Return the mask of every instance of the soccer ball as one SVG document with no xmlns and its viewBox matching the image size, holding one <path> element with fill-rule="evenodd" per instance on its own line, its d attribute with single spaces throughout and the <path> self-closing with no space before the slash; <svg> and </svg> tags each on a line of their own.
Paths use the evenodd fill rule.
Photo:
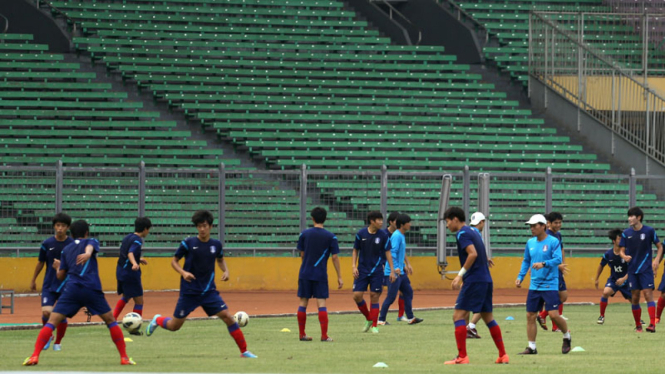
<svg viewBox="0 0 665 374">
<path fill-rule="evenodd" d="M 243 311 L 239 311 L 234 315 L 234 319 L 237 324 L 241 327 L 245 327 L 248 323 L 249 321 L 249 317 L 247 313 Z"/>
<path fill-rule="evenodd" d="M 137 313 L 133 312 L 129 312 L 131 313 L 128 313 L 124 316 L 122 321 L 122 325 L 127 331 L 132 332 L 137 330 L 140 329 L 143 321 L 142 316 Z"/>
</svg>

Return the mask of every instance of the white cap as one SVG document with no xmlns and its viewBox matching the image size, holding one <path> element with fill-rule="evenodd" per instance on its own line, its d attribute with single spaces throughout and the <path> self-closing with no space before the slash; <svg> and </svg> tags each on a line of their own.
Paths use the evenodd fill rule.
<svg viewBox="0 0 665 374">
<path fill-rule="evenodd" d="M 527 225 L 531 225 L 539 223 L 543 224 L 547 224 L 547 221 L 545 217 L 541 214 L 536 214 L 531 217 L 529 221 L 526 222 Z"/>
<path fill-rule="evenodd" d="M 474 226 L 478 225 L 481 221 L 485 220 L 486 218 L 483 213 L 479 212 L 476 212 L 472 214 L 470 222 L 471 225 Z"/>
</svg>

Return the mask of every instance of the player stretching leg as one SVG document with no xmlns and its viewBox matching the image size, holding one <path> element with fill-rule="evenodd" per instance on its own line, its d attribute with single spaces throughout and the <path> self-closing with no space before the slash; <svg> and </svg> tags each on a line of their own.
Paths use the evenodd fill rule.
<svg viewBox="0 0 665 374">
<path fill-rule="evenodd" d="M 310 298 L 317 298 L 318 314 L 321 330 L 321 341 L 328 342 L 334 341 L 328 335 L 328 315 L 326 305 L 326 300 L 329 296 L 327 267 L 328 259 L 332 254 L 332 262 L 338 277 L 338 289 L 343 288 L 343 281 L 341 276 L 340 263 L 338 256 L 339 250 L 337 236 L 323 228 L 327 215 L 326 209 L 317 206 L 311 211 L 314 227 L 307 229 L 300 234 L 297 247 L 300 252 L 302 261 L 299 273 L 298 288 L 298 295 L 300 302 L 297 314 L 300 341 L 309 341 L 313 340 L 305 334 L 307 304 Z"/>
<path fill-rule="evenodd" d="M 558 266 L 562 261 L 559 241 L 546 233 L 546 218 L 540 214 L 536 214 L 526 222 L 530 227 L 533 237 L 527 241 L 522 266 L 515 284 L 519 289 L 527 272 L 531 269 L 531 281 L 527 298 L 527 325 L 528 347 L 519 355 L 537 354 L 536 341 L 537 332 L 536 317 L 544 305 L 551 319 L 556 322 L 563 333 L 562 354 L 568 354 L 571 349 L 571 338 L 567 323 L 558 313 L 558 305 L 560 301 L 558 291 L 559 279 Z"/>
<path fill-rule="evenodd" d="M 398 291 L 402 291 L 405 301 L 405 312 L 410 324 L 418 324 L 424 320 L 414 317 L 412 309 L 413 290 L 411 286 L 408 274 L 410 266 L 406 257 L 406 244 L 404 235 L 411 227 L 411 220 L 409 216 L 405 214 L 401 214 L 397 217 L 396 224 L 396 230 L 390 238 L 391 255 L 393 260 L 393 268 L 385 267 L 384 274 L 384 284 L 388 284 L 388 294 L 381 307 L 378 325 L 385 324 L 386 319 L 389 307 L 395 301 Z"/>
<path fill-rule="evenodd" d="M 73 239 L 67 236 L 67 231 L 71 223 L 71 217 L 64 213 L 57 213 L 52 220 L 52 225 L 55 232 L 55 235 L 45 240 L 42 244 L 40 249 L 38 261 L 30 286 L 31 291 L 37 291 L 36 278 L 46 264 L 46 269 L 42 287 L 41 299 L 42 305 L 42 321 L 44 326 L 49 319 L 54 305 L 60 296 L 65 286 L 65 281 L 61 281 L 57 279 L 56 275 L 58 268 L 53 266 L 54 263 L 60 260 L 61 253 L 64 247 L 73 242 Z M 56 339 L 53 346 L 54 351 L 61 351 L 61 341 L 65 334 L 68 324 L 65 318 L 58 326 L 56 335 Z M 44 347 L 44 351 L 48 349 L 53 339 L 52 335 Z"/>
<path fill-rule="evenodd" d="M 198 307 L 201 306 L 208 316 L 218 316 L 227 326 L 229 333 L 235 341 L 241 353 L 241 357 L 248 358 L 258 358 L 248 350 L 244 335 L 228 309 L 228 307 L 216 289 L 215 278 L 215 262 L 223 272 L 221 281 L 229 281 L 229 271 L 223 255 L 222 245 L 220 241 L 209 236 L 214 220 L 212 213 L 206 210 L 199 210 L 194 213 L 191 220 L 198 232 L 197 237 L 189 237 L 182 241 L 172 260 L 171 265 L 181 276 L 180 293 L 173 317 L 163 317 L 159 314 L 155 315 L 146 329 L 146 335 L 151 336 L 158 326 L 171 331 L 178 331 L 185 322 L 188 315 Z M 185 260 L 183 267 L 179 263 L 183 256 Z"/>
<path fill-rule="evenodd" d="M 614 247 L 606 251 L 602 258 L 598 268 L 595 280 L 595 286 L 598 290 L 599 278 L 605 265 L 609 265 L 611 275 L 607 279 L 600 302 L 600 315 L 597 321 L 598 324 L 604 324 L 605 311 L 608 303 L 608 298 L 614 296 L 618 290 L 623 295 L 626 300 L 630 301 L 632 296 L 627 284 L 628 275 L 627 273 L 628 267 L 625 261 L 621 258 L 620 245 L 622 230 L 618 229 L 613 229 L 608 232 L 608 236 Z"/>
<path fill-rule="evenodd" d="M 86 221 L 80 220 L 71 224 L 71 233 L 75 240 L 63 249 L 59 263 L 55 262 L 59 267 L 56 276 L 59 280 L 69 279 L 48 321 L 39 333 L 33 354 L 22 363 L 26 366 L 38 365 L 40 353 L 51 337 L 53 332 L 66 317 L 73 317 L 81 308 L 85 307 L 94 315 L 99 315 L 108 327 L 111 337 L 120 355 L 122 365 L 135 365 L 132 359 L 127 357 L 124 337 L 122 331 L 113 317 L 110 307 L 104 297 L 98 271 L 98 267 L 96 255 L 99 250 L 99 242 L 95 239 L 89 237 L 89 226 Z"/>
<path fill-rule="evenodd" d="M 141 279 L 141 273 L 140 264 L 147 265 L 147 261 L 141 256 L 144 239 L 149 235 L 149 231 L 152 226 L 150 219 L 146 217 L 138 217 L 134 223 L 135 229 L 133 234 L 129 234 L 124 238 L 120 247 L 120 253 L 116 269 L 117 289 L 118 295 L 123 295 L 115 306 L 113 314 L 116 321 L 126 304 L 130 299 L 134 299 L 134 305 L 133 312 L 142 316 L 144 300 L 143 299 L 143 289 Z M 133 335 L 142 335 L 142 331 L 136 330 L 129 333 Z"/>
<path fill-rule="evenodd" d="M 493 283 L 489 269 L 489 263 L 487 259 L 486 250 L 479 231 L 475 229 L 465 225 L 465 215 L 463 210 L 457 207 L 451 207 L 444 214 L 447 227 L 452 233 L 456 234 L 456 239 L 461 268 L 459 273 L 452 282 L 452 288 L 460 291 L 455 306 L 453 317 L 455 328 L 455 337 L 458 349 L 458 356 L 453 360 L 445 362 L 444 364 L 468 364 L 469 360 L 466 350 L 466 344 L 467 332 L 466 321 L 469 317 L 470 312 L 474 312 L 481 317 L 487 326 L 499 352 L 499 357 L 496 361 L 497 364 L 509 364 L 509 356 L 506 354 L 500 327 L 494 319 L 492 309 Z"/>
<path fill-rule="evenodd" d="M 554 237 L 559 240 L 561 246 L 562 256 L 562 263 L 559 267 L 559 293 L 560 301 L 558 309 L 560 315 L 562 315 L 564 302 L 567 301 L 568 296 L 567 287 L 565 282 L 563 270 L 565 269 L 565 256 L 564 247 L 560 231 L 561 229 L 563 217 L 561 213 L 557 212 L 551 212 L 546 215 L 548 228 L 546 232 L 549 235 Z M 537 321 L 543 330 L 547 330 L 546 319 L 548 313 L 544 308 L 537 318 Z M 553 320 L 552 327 L 552 332 L 560 332 L 556 323 Z"/>
<path fill-rule="evenodd" d="M 357 233 L 353 249 L 352 258 L 354 282 L 353 287 L 353 298 L 366 320 L 363 332 L 367 332 L 370 328 L 374 334 L 379 332 L 377 325 L 379 310 L 379 301 L 383 285 L 383 279 L 384 267 L 387 259 L 390 269 L 394 268 L 391 254 L 390 237 L 381 227 L 383 223 L 383 217 L 381 212 L 373 211 L 368 214 L 367 220 L 368 226 Z M 364 297 L 364 293 L 369 285 L 370 293 L 371 309 L 368 310 Z"/>
<path fill-rule="evenodd" d="M 620 243 L 621 256 L 628 264 L 628 281 L 632 296 L 631 302 L 636 326 L 635 331 L 642 333 L 640 300 L 641 291 L 647 301 L 650 323 L 646 330 L 655 334 L 656 307 L 653 299 L 654 279 L 654 272 L 663 256 L 663 246 L 653 228 L 642 224 L 644 215 L 641 209 L 636 206 L 628 210 L 628 220 L 630 227 L 623 232 Z M 656 244 L 658 250 L 656 259 L 652 260 L 652 244 Z"/>
</svg>

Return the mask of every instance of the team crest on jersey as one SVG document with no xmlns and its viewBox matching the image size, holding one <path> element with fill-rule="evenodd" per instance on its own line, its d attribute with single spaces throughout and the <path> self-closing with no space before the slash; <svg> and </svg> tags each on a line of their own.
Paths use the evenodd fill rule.
<svg viewBox="0 0 665 374">
<path fill-rule="evenodd" d="M 641 241 L 642 240 L 645 240 L 646 235 L 644 234 L 646 233 L 642 233 L 640 236 Z"/>
<path fill-rule="evenodd" d="M 211 253 L 215 253 L 216 248 L 214 247 L 216 246 L 211 246 L 210 249 Z"/>
<path fill-rule="evenodd" d="M 543 252 L 547 252 L 548 248 L 547 244 L 546 246 L 545 244 L 543 247 Z"/>
<path fill-rule="evenodd" d="M 378 238 L 375 238 L 375 244 L 379 244 L 380 242 L 380 238 L 376 237 Z"/>
</svg>

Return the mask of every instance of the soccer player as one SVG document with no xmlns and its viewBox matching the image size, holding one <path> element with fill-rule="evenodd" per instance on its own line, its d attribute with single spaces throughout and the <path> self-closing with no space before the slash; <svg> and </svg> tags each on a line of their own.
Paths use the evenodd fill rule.
<svg viewBox="0 0 665 374">
<path fill-rule="evenodd" d="M 214 220 L 212 213 L 206 210 L 198 210 L 193 215 L 191 220 L 198 232 L 197 236 L 189 237 L 182 241 L 175 253 L 171 263 L 175 271 L 181 275 L 180 294 L 172 317 L 162 317 L 159 313 L 154 316 L 146 329 L 146 335 L 151 336 L 158 326 L 171 331 L 178 331 L 186 321 L 186 317 L 200 305 L 208 316 L 218 316 L 227 326 L 229 333 L 235 341 L 241 353 L 241 357 L 248 358 L 258 358 L 254 354 L 247 350 L 247 345 L 243 333 L 231 314 L 216 288 L 215 279 L 215 263 L 223 271 L 221 281 L 229 281 L 229 271 L 223 255 L 222 245 L 220 241 L 211 238 L 210 234 Z M 184 266 L 180 266 L 180 260 L 185 257 Z"/>
<path fill-rule="evenodd" d="M 388 217 L 388 227 L 382 230 L 387 233 L 389 237 L 397 230 L 396 226 L 396 222 L 399 212 L 392 212 Z M 404 297 L 400 290 L 398 300 L 398 313 L 397 322 L 408 322 L 408 318 L 404 316 L 405 312 L 405 308 Z M 413 270 L 407 258 L 405 256 L 405 269 L 407 272 L 407 274 L 412 274 Z M 386 321 L 379 321 L 379 325 L 389 325 L 390 323 Z"/>
<path fill-rule="evenodd" d="M 564 302 L 567 301 L 568 294 L 563 271 L 565 267 L 565 255 L 561 233 L 560 233 L 563 217 L 561 213 L 557 212 L 551 212 L 546 215 L 548 228 L 546 232 L 547 234 L 556 238 L 559 240 L 561 246 L 562 256 L 562 263 L 559 267 L 559 291 L 560 301 L 558 310 L 560 315 L 562 315 Z M 543 330 L 547 330 L 546 319 L 548 312 L 543 309 L 537 318 L 537 321 Z M 552 321 L 552 332 L 559 332 L 556 322 Z"/>
<path fill-rule="evenodd" d="M 390 249 L 390 235 L 380 228 L 383 224 L 383 217 L 380 211 L 373 211 L 368 214 L 367 219 L 368 226 L 357 233 L 352 254 L 352 272 L 354 277 L 353 296 L 358 308 L 365 317 L 366 322 L 362 332 L 367 332 L 371 327 L 372 333 L 379 333 L 377 325 L 379 310 L 379 301 L 383 286 L 384 267 L 387 260 L 390 268 L 394 268 Z M 370 293 L 371 309 L 368 310 L 364 297 L 364 293 L 370 286 Z M 396 278 L 391 273 L 391 283 Z"/>
<path fill-rule="evenodd" d="M 482 232 L 484 228 L 485 224 L 486 218 L 482 212 L 476 212 L 471 215 L 470 223 L 471 229 L 476 229 L 482 237 Z M 473 313 L 471 320 L 467 325 L 467 339 L 479 339 L 481 338 L 477 332 L 476 325 L 479 321 L 481 319 L 481 315 L 478 313 Z M 492 260 L 488 258 L 488 264 L 491 268 L 493 265 Z M 467 319 L 468 322 L 468 316 Z"/>
<path fill-rule="evenodd" d="M 536 339 L 537 334 L 536 317 L 544 305 L 551 319 L 556 322 L 563 334 L 562 354 L 568 354 L 571 349 L 571 336 L 566 321 L 558 314 L 558 305 L 560 301 L 558 292 L 559 280 L 559 271 L 558 266 L 562 261 L 560 245 L 559 241 L 546 233 L 547 221 L 543 215 L 535 214 L 525 223 L 530 226 L 533 237 L 527 241 L 521 269 L 515 283 L 517 288 L 520 288 L 526 274 L 531 268 L 531 281 L 527 298 L 527 325 L 528 347 L 519 355 L 537 354 Z"/>
<path fill-rule="evenodd" d="M 647 302 L 650 323 L 646 330 L 655 334 L 656 305 L 653 299 L 654 279 L 654 273 L 662 259 L 663 253 L 663 246 L 653 228 L 642 224 L 644 214 L 639 207 L 633 207 L 628 210 L 628 220 L 630 227 L 623 232 L 620 243 L 621 256 L 628 264 L 628 281 L 632 296 L 632 310 L 636 325 L 635 332 L 643 332 L 641 322 L 640 293 L 642 292 Z M 652 244 L 656 244 L 658 250 L 656 258 L 652 261 Z"/>
<path fill-rule="evenodd" d="M 598 290 L 599 278 L 605 265 L 609 265 L 611 275 L 607 279 L 600 302 L 600 315 L 597 321 L 598 324 L 604 324 L 605 311 L 608 303 L 608 298 L 614 296 L 617 291 L 621 293 L 625 299 L 630 301 L 632 296 L 627 283 L 628 275 L 628 266 L 624 259 L 621 258 L 620 244 L 622 232 L 619 228 L 608 231 L 608 236 L 614 247 L 606 251 L 602 258 L 598 268 L 595 280 L 595 286 Z"/>
<path fill-rule="evenodd" d="M 72 222 L 70 229 L 72 237 L 76 239 L 62 250 L 58 271 L 56 277 L 60 280 L 67 278 L 67 283 L 47 322 L 39 333 L 33 354 L 23 362 L 23 366 L 32 366 L 38 364 L 40 353 L 51 337 L 53 332 L 66 317 L 73 317 L 83 306 L 94 315 L 99 315 L 108 327 L 111 337 L 121 357 L 121 365 L 135 365 L 134 361 L 127 357 L 123 333 L 113 316 L 111 309 L 104 297 L 98 271 L 98 267 L 96 255 L 99 250 L 99 244 L 97 240 L 89 237 L 89 224 L 83 220 Z"/>
<path fill-rule="evenodd" d="M 391 255 L 393 260 L 393 267 L 385 267 L 384 272 L 384 284 L 388 284 L 388 294 L 382 305 L 378 324 L 385 324 L 388 311 L 390 306 L 395 300 L 397 296 L 398 290 L 403 293 L 405 304 L 405 311 L 409 324 L 418 324 L 424 320 L 413 316 L 412 306 L 413 292 L 407 272 L 405 271 L 406 261 L 406 248 L 405 233 L 411 228 L 411 218 L 405 214 L 399 214 L 396 220 L 396 230 L 390 238 Z M 397 278 L 391 281 L 393 277 Z"/>
<path fill-rule="evenodd" d="M 42 305 L 42 322 L 44 326 L 49 319 L 54 305 L 60 296 L 65 286 L 65 280 L 61 281 L 57 279 L 56 275 L 58 268 L 54 264 L 59 262 L 62 250 L 74 240 L 66 235 L 72 220 L 70 216 L 64 213 L 57 213 L 52 220 L 52 226 L 55 232 L 55 235 L 43 241 L 40 250 L 38 260 L 30 286 L 31 291 L 37 291 L 36 280 L 39 274 L 46 264 L 45 276 L 43 280 L 41 297 Z M 66 318 L 58 325 L 56 339 L 53 346 L 54 351 L 61 351 L 61 342 L 66 332 L 68 324 Z M 52 335 L 44 347 L 44 351 L 48 349 L 53 339 Z"/>
<path fill-rule="evenodd" d="M 490 273 L 486 250 L 479 231 L 465 225 L 465 214 L 463 210 L 457 207 L 451 207 L 444 214 L 447 227 L 456 237 L 458 252 L 461 268 L 458 274 L 452 282 L 452 288 L 460 291 L 455 306 L 453 317 L 455 328 L 455 337 L 458 349 L 458 356 L 453 360 L 444 362 L 444 364 L 468 364 L 469 360 L 466 349 L 467 328 L 466 322 L 471 312 L 478 313 L 487 325 L 491 335 L 499 352 L 499 357 L 496 361 L 497 364 L 509 364 L 509 357 L 506 353 L 500 328 L 494 319 L 492 309 L 493 283 Z"/>
<path fill-rule="evenodd" d="M 305 230 L 301 233 L 298 241 L 297 248 L 300 252 L 302 263 L 299 271 L 298 290 L 297 294 L 300 299 L 297 317 L 299 328 L 299 341 L 312 341 L 311 337 L 307 336 L 305 332 L 307 304 L 310 298 L 317 298 L 318 314 L 321 331 L 321 341 L 330 343 L 334 340 L 328 336 L 328 315 L 326 305 L 326 300 L 329 296 L 327 265 L 329 258 L 332 254 L 332 262 L 338 277 L 338 290 L 344 286 L 341 274 L 340 262 L 338 257 L 339 249 L 337 237 L 329 231 L 324 229 L 327 213 L 324 208 L 315 207 L 310 214 L 315 226 Z"/>
<path fill-rule="evenodd" d="M 116 269 L 117 289 L 118 295 L 123 295 L 115 306 L 113 314 L 116 321 L 126 304 L 130 299 L 134 299 L 134 305 L 133 312 L 142 316 L 143 308 L 143 289 L 141 281 L 141 271 L 140 264 L 147 265 L 147 261 L 141 256 L 143 241 L 147 237 L 152 226 L 150 219 L 146 217 L 138 217 L 134 223 L 134 233 L 126 236 L 121 243 L 119 256 Z M 129 333 L 135 335 L 142 335 L 142 331 L 136 330 Z"/>
</svg>

